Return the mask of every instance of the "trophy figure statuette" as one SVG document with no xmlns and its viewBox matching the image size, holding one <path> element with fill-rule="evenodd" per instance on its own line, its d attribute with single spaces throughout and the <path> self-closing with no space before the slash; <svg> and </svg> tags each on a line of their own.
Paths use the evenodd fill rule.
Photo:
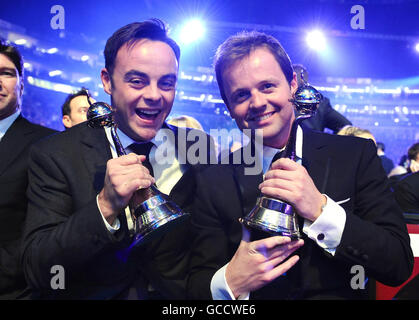
<svg viewBox="0 0 419 320">
<path fill-rule="evenodd" d="M 135 191 L 129 202 L 129 207 L 134 226 L 134 231 L 133 240 L 131 247 L 139 245 L 150 239 L 162 234 L 170 228 L 176 225 L 189 217 L 189 213 L 184 213 L 168 196 L 159 191 L 155 185 Z M 125 155 L 126 151 L 123 147 L 117 134 L 117 126 L 113 117 L 114 112 L 111 106 L 103 102 L 97 102 L 90 105 L 87 114 L 88 125 L 93 128 L 110 127 L 112 137 L 118 157 L 119 156 Z"/>
<path fill-rule="evenodd" d="M 256 205 L 249 214 L 238 220 L 244 225 L 251 228 L 274 235 L 287 236 L 293 239 L 301 238 L 301 234 L 299 230 L 297 216 L 293 207 L 289 204 L 281 200 L 263 195 L 258 197 Z M 295 105 L 296 117 L 292 125 L 289 138 L 284 152 L 282 156 L 290 159 L 296 162 L 296 135 L 298 126 L 302 121 L 315 115 L 319 104 L 322 99 L 322 95 L 313 87 L 304 81 L 303 74 L 301 74 L 304 84 L 297 89 L 294 95 L 294 98 L 289 101 Z"/>
</svg>

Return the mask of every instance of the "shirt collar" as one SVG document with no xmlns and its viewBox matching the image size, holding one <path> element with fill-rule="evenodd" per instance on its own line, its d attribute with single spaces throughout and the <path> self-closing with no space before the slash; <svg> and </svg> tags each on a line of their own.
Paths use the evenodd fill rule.
<svg viewBox="0 0 419 320">
<path fill-rule="evenodd" d="M 7 131 L 20 114 L 21 113 L 19 109 L 17 109 L 15 113 L 14 113 L 8 117 L 2 120 L 0 120 L 0 139 L 5 135 Z"/>
<path fill-rule="evenodd" d="M 117 134 L 121 143 L 123 148 L 126 149 L 132 144 L 135 143 L 142 143 L 137 141 L 136 141 L 131 138 L 127 135 L 121 130 L 117 128 Z M 151 142 L 157 147 L 164 142 L 162 139 L 157 139 L 155 138 L 159 136 L 159 132 L 163 129 L 168 130 L 170 130 L 170 128 L 161 128 L 157 133 L 155 137 L 149 141 L 146 142 Z M 111 143 L 111 145 L 113 145 L 113 141 L 111 133 L 111 127 L 105 127 L 105 131 L 108 139 Z"/>
<path fill-rule="evenodd" d="M 277 152 L 279 152 L 285 149 L 285 147 L 281 149 L 274 148 L 264 145 L 262 149 L 259 149 L 263 152 L 258 156 L 262 158 L 263 170 L 264 173 L 268 170 L 273 158 Z M 297 161 L 302 158 L 302 152 L 303 136 L 303 132 L 300 126 L 299 125 L 297 129 L 296 144 L 296 153 Z"/>
</svg>

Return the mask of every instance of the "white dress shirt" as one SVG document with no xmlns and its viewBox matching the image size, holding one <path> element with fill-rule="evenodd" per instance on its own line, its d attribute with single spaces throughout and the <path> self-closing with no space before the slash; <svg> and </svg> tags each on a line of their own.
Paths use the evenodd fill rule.
<svg viewBox="0 0 419 320">
<path fill-rule="evenodd" d="M 320 216 L 313 222 L 305 219 L 304 224 L 303 231 L 308 237 L 314 241 L 322 248 L 334 256 L 337 247 L 340 242 L 346 221 L 346 214 L 344 209 L 338 204 L 326 195 L 327 201 Z M 214 274 L 210 286 L 212 296 L 214 300 L 236 300 L 226 281 L 225 273 L 228 262 Z M 263 172 L 266 173 L 275 154 L 281 150 L 264 146 L 263 153 L 260 157 L 263 157 Z M 302 128 L 298 127 L 296 141 L 296 150 L 297 162 L 301 163 L 302 156 L 303 136 Z M 249 293 L 239 296 L 238 299 L 242 300 L 249 299 L 250 291 Z M 323 234 L 323 237 L 318 237 L 319 234 Z"/>
</svg>

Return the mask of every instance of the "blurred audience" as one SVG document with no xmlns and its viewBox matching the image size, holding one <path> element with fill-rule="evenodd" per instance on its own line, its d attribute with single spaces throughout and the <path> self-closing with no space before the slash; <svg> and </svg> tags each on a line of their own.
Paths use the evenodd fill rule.
<svg viewBox="0 0 419 320">
<path fill-rule="evenodd" d="M 394 167 L 394 162 L 389 158 L 385 155 L 385 147 L 384 143 L 380 142 L 378 142 L 376 143 L 377 147 L 377 153 L 381 160 L 383 165 L 383 167 L 387 175 L 389 174 Z"/>
<path fill-rule="evenodd" d="M 204 130 L 200 122 L 196 119 L 190 116 L 184 115 L 181 116 L 172 118 L 167 121 L 167 123 L 168 123 L 175 126 L 180 127 L 190 128 L 197 129 L 204 131 Z"/>
<path fill-rule="evenodd" d="M 407 154 L 403 154 L 405 155 L 402 155 L 399 161 L 398 165 L 393 168 L 388 175 L 388 177 L 392 177 L 393 176 L 407 173 L 407 171 L 409 167 L 410 162 L 408 158 Z"/>
<path fill-rule="evenodd" d="M 394 191 L 394 189 L 398 182 L 410 174 L 419 171 L 419 142 L 412 144 L 412 146 L 408 149 L 407 156 L 407 163 L 405 160 L 404 165 L 405 167 L 406 165 L 406 171 L 399 174 L 397 174 L 389 175 L 389 179 L 391 187 Z"/>
<path fill-rule="evenodd" d="M 350 136 L 354 136 L 373 140 L 376 145 L 376 140 L 374 136 L 369 130 L 350 125 L 346 125 L 337 132 L 338 135 Z"/>
</svg>

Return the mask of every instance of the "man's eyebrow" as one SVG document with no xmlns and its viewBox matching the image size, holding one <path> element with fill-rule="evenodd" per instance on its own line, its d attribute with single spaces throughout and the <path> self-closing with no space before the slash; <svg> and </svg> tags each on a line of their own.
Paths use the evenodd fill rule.
<svg viewBox="0 0 419 320">
<path fill-rule="evenodd" d="M 0 67 L 0 70 L 3 71 L 9 71 L 15 74 L 17 74 L 16 70 L 15 68 L 5 67 Z"/>
<path fill-rule="evenodd" d="M 172 73 L 171 74 L 167 74 L 162 76 L 160 79 L 168 79 L 166 78 L 172 79 L 176 81 L 177 79 L 177 78 L 176 74 Z"/>
<path fill-rule="evenodd" d="M 141 77 L 148 78 L 148 75 L 146 73 L 138 71 L 139 70 L 131 70 L 129 71 L 124 75 L 124 79 L 127 79 L 132 76 L 137 76 Z"/>
</svg>

